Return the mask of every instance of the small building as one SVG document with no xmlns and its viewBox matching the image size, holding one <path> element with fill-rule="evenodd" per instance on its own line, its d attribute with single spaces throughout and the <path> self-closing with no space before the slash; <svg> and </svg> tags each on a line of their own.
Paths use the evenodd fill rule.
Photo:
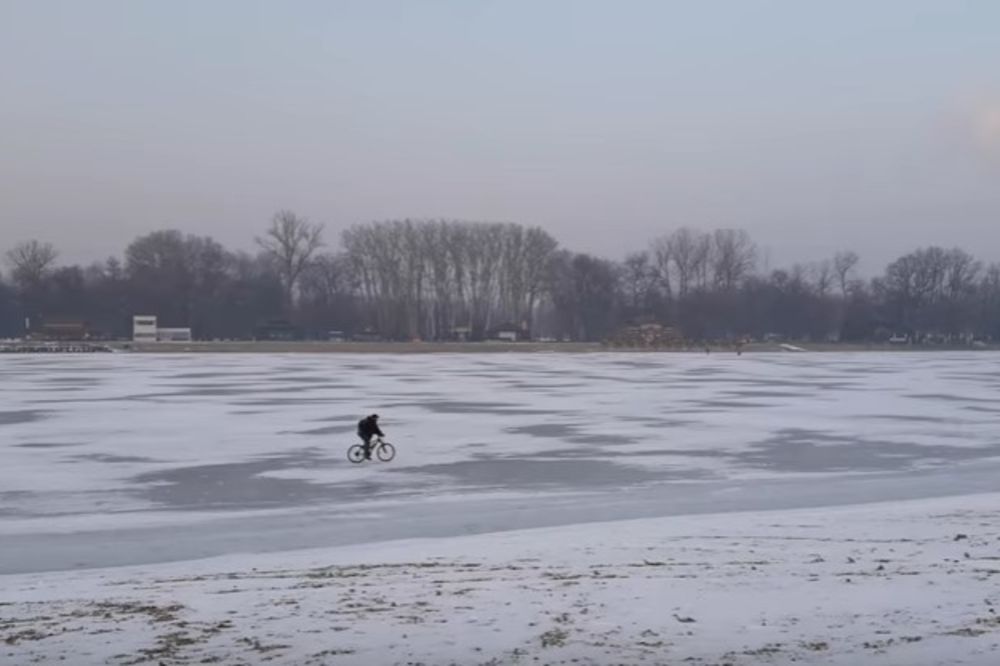
<svg viewBox="0 0 1000 666">
<path fill-rule="evenodd" d="M 190 327 L 172 327 L 170 328 L 157 328 L 157 342 L 192 342 L 192 332 Z"/>
<path fill-rule="evenodd" d="M 371 329 L 365 329 L 364 331 L 358 332 L 352 336 L 352 340 L 356 342 L 367 342 L 369 343 L 384 342 L 384 339 L 381 334 Z"/>
<path fill-rule="evenodd" d="M 472 328 L 468 326 L 456 326 L 451 329 L 451 339 L 460 342 L 468 342 L 472 333 Z"/>
<path fill-rule="evenodd" d="M 496 327 L 490 331 L 490 339 L 508 342 L 516 342 L 528 339 L 528 335 L 525 329 L 515 324 L 507 323 Z"/>
<path fill-rule="evenodd" d="M 153 315 L 137 315 L 133 317 L 133 334 L 132 338 L 134 342 L 157 342 L 159 338 L 157 324 L 157 317 Z"/>
<path fill-rule="evenodd" d="M 285 320 L 270 320 L 255 327 L 254 332 L 254 339 L 260 341 L 298 341 L 304 339 L 304 333 L 302 329 Z"/>
<path fill-rule="evenodd" d="M 81 341 L 89 339 L 90 335 L 89 326 L 87 322 L 82 320 L 62 319 L 56 319 L 43 322 L 39 330 L 32 332 L 31 338 L 52 341 Z"/>
</svg>

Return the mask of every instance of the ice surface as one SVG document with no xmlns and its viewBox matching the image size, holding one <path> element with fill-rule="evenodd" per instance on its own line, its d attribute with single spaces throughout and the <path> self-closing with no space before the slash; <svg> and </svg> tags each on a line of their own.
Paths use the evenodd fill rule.
<svg viewBox="0 0 1000 666">
<path fill-rule="evenodd" d="M 301 547 L 413 536 L 414 524 L 438 536 L 528 526 L 747 507 L 777 508 L 992 490 L 1000 448 L 1000 356 L 987 353 L 728 354 L 604 354 L 406 355 L 106 355 L 0 358 L 0 532 L 8 546 L 0 552 L 0 572 L 174 559 L 244 550 L 274 550 L 285 542 Z M 345 457 L 358 417 L 376 410 L 399 453 L 394 463 L 354 466 Z M 360 505 L 383 515 L 376 528 L 351 520 Z M 138 548 L 166 534 L 171 536 L 158 548 Z"/>
<path fill-rule="evenodd" d="M 999 663 L 996 576 L 1000 574 L 1000 493 L 1000 482 L 1000 356 L 989 354 L 796 354 L 778 355 L 591 354 L 587 355 L 233 355 L 129 355 L 0 359 L 0 663 L 212 663 L 343 664 L 647 663 L 992 665 Z M 392 464 L 350 465 L 344 455 L 359 416 L 377 410 L 399 455 Z"/>
</svg>

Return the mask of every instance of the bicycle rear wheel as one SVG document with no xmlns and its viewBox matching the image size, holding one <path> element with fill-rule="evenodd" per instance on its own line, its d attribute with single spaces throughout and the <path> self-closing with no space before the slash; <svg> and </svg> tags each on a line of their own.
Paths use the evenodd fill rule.
<svg viewBox="0 0 1000 666">
<path fill-rule="evenodd" d="M 395 456 L 395 449 L 393 445 L 387 442 L 382 442 L 380 446 L 376 449 L 376 454 L 379 460 L 383 462 L 390 462 Z"/>
<path fill-rule="evenodd" d="M 348 460 L 353 463 L 361 463 L 364 459 L 364 449 L 360 444 L 356 444 L 349 447 L 347 454 Z"/>
</svg>

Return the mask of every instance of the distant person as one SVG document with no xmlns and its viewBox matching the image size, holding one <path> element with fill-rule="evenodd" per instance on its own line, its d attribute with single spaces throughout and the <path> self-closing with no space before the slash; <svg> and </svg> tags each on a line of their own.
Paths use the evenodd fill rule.
<svg viewBox="0 0 1000 666">
<path fill-rule="evenodd" d="M 371 439 L 376 436 L 384 438 L 384 434 L 379 427 L 378 423 L 379 417 L 377 414 L 372 414 L 358 421 L 357 434 L 362 440 L 365 460 L 371 460 Z"/>
</svg>

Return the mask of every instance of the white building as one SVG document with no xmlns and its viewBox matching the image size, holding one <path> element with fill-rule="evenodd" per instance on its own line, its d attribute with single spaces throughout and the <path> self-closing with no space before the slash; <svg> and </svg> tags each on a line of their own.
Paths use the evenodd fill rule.
<svg viewBox="0 0 1000 666">
<path fill-rule="evenodd" d="M 190 327 L 176 328 L 158 328 L 158 317 L 151 315 L 135 315 L 133 319 L 133 341 L 150 343 L 155 342 L 192 342 L 192 332 Z"/>
<path fill-rule="evenodd" d="M 158 342 L 157 317 L 149 315 L 137 315 L 133 317 L 133 342 Z"/>
<path fill-rule="evenodd" d="M 157 340 L 161 342 L 188 342 L 192 341 L 192 337 L 191 328 L 157 328 Z"/>
</svg>

